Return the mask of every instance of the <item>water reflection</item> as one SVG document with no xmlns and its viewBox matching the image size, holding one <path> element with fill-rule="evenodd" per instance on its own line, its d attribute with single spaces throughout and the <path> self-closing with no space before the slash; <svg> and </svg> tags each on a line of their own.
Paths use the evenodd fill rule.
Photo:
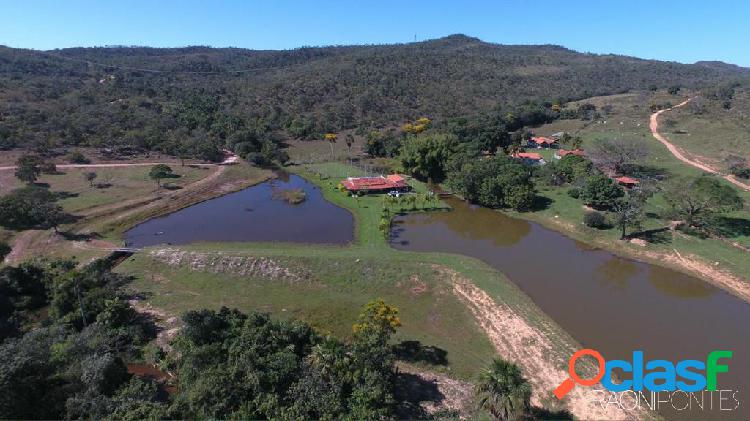
<svg viewBox="0 0 750 421">
<path fill-rule="evenodd" d="M 596 267 L 596 279 L 601 285 L 622 290 L 627 289 L 629 280 L 635 277 L 639 267 L 632 261 L 612 256 Z"/>
<path fill-rule="evenodd" d="M 184 244 L 199 241 L 268 241 L 345 244 L 353 240 L 354 224 L 352 215 L 347 211 L 325 200 L 318 188 L 298 176 L 279 173 L 277 179 L 192 206 L 160 218 L 155 218 L 137 226 L 125 233 L 125 239 L 130 246 L 140 247 L 161 244 Z M 302 189 L 306 196 L 304 202 L 294 205 L 274 197 L 274 192 L 286 189 Z"/>
<path fill-rule="evenodd" d="M 717 289 L 704 281 L 690 277 L 684 276 L 677 277 L 669 276 L 669 270 L 658 266 L 650 266 L 648 273 L 648 280 L 657 289 L 666 294 L 677 297 L 688 298 L 698 298 L 707 297 L 717 292 Z"/>
<path fill-rule="evenodd" d="M 398 232 L 393 247 L 407 250 L 453 252 L 476 257 L 504 272 L 516 284 L 545 312 L 584 346 L 598 349 L 608 358 L 629 358 L 633 350 L 643 350 L 650 359 L 664 358 L 673 361 L 687 358 L 701 359 L 717 348 L 734 350 L 730 373 L 722 373 L 722 388 L 740 391 L 740 401 L 750 399 L 746 391 L 750 390 L 750 337 L 747 326 L 750 315 L 750 305 L 700 280 L 672 270 L 621 258 L 605 251 L 589 247 L 539 225 L 511 218 L 494 211 L 469 207 L 463 202 L 451 198 L 452 212 L 398 216 Z M 717 418 L 750 419 L 750 405 L 743 405 L 738 411 L 730 413 L 699 413 L 700 419 Z M 674 414 L 667 414 L 667 418 L 679 418 Z"/>
</svg>

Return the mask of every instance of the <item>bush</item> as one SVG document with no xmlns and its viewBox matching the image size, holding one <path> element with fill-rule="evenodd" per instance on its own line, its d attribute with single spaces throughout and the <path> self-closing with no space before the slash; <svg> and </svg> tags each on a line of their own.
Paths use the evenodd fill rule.
<svg viewBox="0 0 750 421">
<path fill-rule="evenodd" d="M 90 163 L 90 160 L 83 155 L 80 151 L 74 151 L 67 155 L 67 161 L 74 164 L 86 164 Z"/>
<path fill-rule="evenodd" d="M 594 211 L 595 212 L 590 212 L 585 214 L 583 220 L 584 224 L 589 227 L 599 229 L 604 229 L 609 227 L 606 217 L 602 213 Z"/>
<path fill-rule="evenodd" d="M 623 189 L 612 180 L 603 175 L 595 175 L 587 178 L 586 183 L 581 192 L 581 199 L 588 205 L 598 209 L 608 209 L 613 205 L 616 200 L 624 195 Z"/>
<path fill-rule="evenodd" d="M 57 174 L 57 168 L 55 164 L 51 162 L 42 162 L 39 166 L 41 172 L 45 174 Z"/>
<path fill-rule="evenodd" d="M 578 188 L 571 188 L 567 190 L 567 194 L 571 197 L 577 199 L 580 197 L 580 189 Z"/>
</svg>

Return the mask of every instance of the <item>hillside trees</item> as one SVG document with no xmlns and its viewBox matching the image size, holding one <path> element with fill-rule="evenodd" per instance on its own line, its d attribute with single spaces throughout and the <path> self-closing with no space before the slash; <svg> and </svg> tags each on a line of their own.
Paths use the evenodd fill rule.
<svg viewBox="0 0 750 421">
<path fill-rule="evenodd" d="M 509 133 L 528 123 L 516 109 L 537 108 L 530 116 L 541 117 L 559 112 L 559 104 L 588 97 L 676 85 L 692 89 L 708 84 L 732 87 L 729 83 L 746 73 L 737 69 L 585 55 L 556 46 L 512 46 L 492 44 L 458 35 L 414 44 L 308 48 L 285 51 L 258 51 L 196 47 L 172 49 L 129 48 L 77 48 L 58 51 L 59 58 L 28 50 L 0 47 L 3 121 L 0 125 L 0 149 L 16 145 L 45 151 L 58 145 L 109 147 L 127 146 L 147 150 L 161 150 L 169 132 L 183 126 L 189 131 L 202 130 L 217 148 L 235 131 L 263 126 L 263 131 L 301 139 L 319 139 L 325 132 L 340 132 L 354 128 L 381 128 L 422 115 L 430 115 L 435 124 L 455 116 L 476 115 L 496 103 L 503 111 L 490 116 L 492 122 L 513 112 L 519 120 L 503 119 Z M 497 140 L 491 136 L 481 140 L 488 151 Z M 104 63 L 110 66 L 82 66 L 80 60 Z M 151 69 L 157 72 L 134 71 L 127 68 Z M 258 70 L 237 74 L 234 70 Z"/>
</svg>

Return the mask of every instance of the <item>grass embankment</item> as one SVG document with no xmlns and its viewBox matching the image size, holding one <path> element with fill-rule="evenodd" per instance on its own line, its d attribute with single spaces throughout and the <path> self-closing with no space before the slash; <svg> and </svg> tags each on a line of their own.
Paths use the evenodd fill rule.
<svg viewBox="0 0 750 421">
<path fill-rule="evenodd" d="M 541 187 L 539 193 L 550 200 L 549 207 L 538 212 L 518 213 L 513 215 L 541 223 L 577 239 L 618 253 L 681 270 L 718 284 L 716 280 L 724 274 L 750 283 L 750 260 L 747 252 L 717 238 L 701 238 L 678 232 L 667 232 L 654 236 L 646 246 L 636 245 L 619 240 L 619 229 L 601 230 L 585 227 L 582 222 L 585 211 L 580 200 L 567 196 L 567 187 Z M 594 103 L 600 111 L 607 105 L 611 106 L 611 111 L 595 122 L 584 122 L 576 120 L 565 120 L 537 128 L 536 133 L 547 135 L 563 128 L 582 137 L 584 150 L 597 140 L 610 137 L 641 138 L 650 144 L 650 154 L 641 164 L 669 177 L 678 176 L 696 177 L 702 175 L 701 171 L 678 160 L 650 134 L 648 123 L 651 112 L 648 107 L 651 103 L 661 104 L 667 101 L 679 103 L 682 97 L 670 96 L 664 93 L 649 94 L 628 94 L 594 98 L 580 101 Z M 750 248 L 750 192 L 737 190 L 746 202 L 744 210 L 725 215 L 725 239 Z M 669 222 L 661 218 L 668 206 L 661 194 L 657 193 L 649 202 L 643 226 L 644 230 L 666 227 Z M 660 132 L 662 120 L 670 118 L 670 112 L 660 117 Z M 706 139 L 706 148 L 717 146 Z"/>
<path fill-rule="evenodd" d="M 202 243 L 175 249 L 214 259 L 227 257 L 263 259 L 266 267 L 282 267 L 301 276 L 275 282 L 267 279 L 279 271 L 270 270 L 269 276 L 233 275 L 231 270 L 212 273 L 211 264 L 201 269 L 184 262 L 176 266 L 151 255 L 140 253 L 122 264 L 117 270 L 136 275 L 132 288 L 147 293 L 151 304 L 175 314 L 194 308 L 232 306 L 245 310 L 261 309 L 282 317 L 298 317 L 338 336 L 348 337 L 359 307 L 375 298 L 382 298 L 401 309 L 402 326 L 396 340 L 420 341 L 425 355 L 416 363 L 465 379 L 473 378 L 497 353 L 467 307 L 452 293 L 452 286 L 443 268 L 451 269 L 487 292 L 498 304 L 507 306 L 525 319 L 556 344 L 561 364 L 577 345 L 503 275 L 480 261 L 463 256 L 433 253 L 416 253 L 397 251 L 389 247 L 378 227 L 383 202 L 381 196 L 349 197 L 336 189 L 340 176 L 357 175 L 357 170 L 342 163 L 325 163 L 292 169 L 318 185 L 326 199 L 350 210 L 356 219 L 356 242 L 347 247 L 244 243 Z M 416 191 L 427 191 L 424 184 L 412 182 Z M 445 352 L 446 364 L 439 362 Z"/>
</svg>

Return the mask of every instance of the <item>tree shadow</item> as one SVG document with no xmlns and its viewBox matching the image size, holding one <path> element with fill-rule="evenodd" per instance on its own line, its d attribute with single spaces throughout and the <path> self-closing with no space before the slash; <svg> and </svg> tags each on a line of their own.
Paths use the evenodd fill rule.
<svg viewBox="0 0 750 421">
<path fill-rule="evenodd" d="M 74 198 L 79 196 L 79 193 L 75 193 L 66 191 L 60 191 L 58 192 L 54 192 L 54 193 L 58 200 L 60 200 L 70 198 Z"/>
<path fill-rule="evenodd" d="M 664 179 L 670 175 L 669 171 L 665 168 L 656 166 L 639 164 L 631 164 L 623 166 L 622 171 L 624 175 L 634 176 L 638 178 L 648 178 L 660 180 Z"/>
<path fill-rule="evenodd" d="M 722 216 L 716 216 L 711 222 L 711 231 L 723 237 L 729 237 L 750 236 L 750 220 L 742 218 Z"/>
<path fill-rule="evenodd" d="M 536 195 L 530 207 L 524 210 L 526 212 L 533 212 L 538 211 L 545 210 L 549 208 L 554 201 L 546 196 Z"/>
<path fill-rule="evenodd" d="M 423 345 L 420 341 L 412 340 L 405 340 L 393 346 L 393 350 L 397 358 L 400 360 L 412 363 L 425 363 L 433 365 L 447 365 L 447 351 L 437 347 L 429 345 Z"/>
<path fill-rule="evenodd" d="M 642 239 L 650 243 L 655 244 L 666 244 L 671 243 L 672 237 L 669 227 L 663 227 L 655 229 L 647 230 L 635 232 L 630 234 L 625 237 L 629 239 L 634 238 Z"/>
<path fill-rule="evenodd" d="M 529 419 L 534 420 L 574 420 L 573 415 L 569 411 L 564 409 L 555 411 L 539 407 L 532 407 Z"/>
<path fill-rule="evenodd" d="M 422 419 L 429 418 L 429 414 L 421 407 L 420 403 L 427 402 L 438 404 L 446 398 L 440 391 L 436 382 L 426 380 L 414 374 L 401 372 L 396 375 L 394 391 L 394 396 L 397 401 L 396 415 L 398 419 Z"/>
<path fill-rule="evenodd" d="M 71 241 L 88 241 L 94 239 L 100 239 L 101 235 L 95 232 L 91 233 L 76 233 L 64 231 L 60 231 L 59 234 L 61 236 L 66 240 Z"/>
</svg>

